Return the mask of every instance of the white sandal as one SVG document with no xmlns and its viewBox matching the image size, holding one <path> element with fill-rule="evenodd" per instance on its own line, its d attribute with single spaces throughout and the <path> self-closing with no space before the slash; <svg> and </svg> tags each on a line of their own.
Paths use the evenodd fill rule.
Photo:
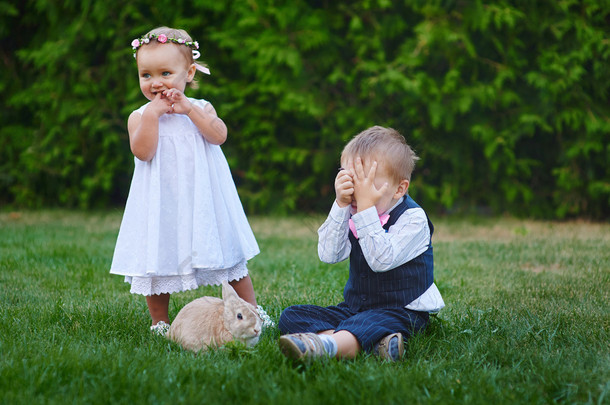
<svg viewBox="0 0 610 405">
<path fill-rule="evenodd" d="M 163 321 L 159 321 L 157 324 L 151 326 L 150 329 L 154 334 L 161 336 L 166 336 L 166 335 L 169 330 L 170 326 L 171 325 Z"/>
<path fill-rule="evenodd" d="M 275 327 L 275 323 L 274 322 L 263 308 L 262 306 L 258 305 L 257 306 L 257 310 L 260 317 L 262 321 L 262 326 L 265 328 L 270 328 Z"/>
</svg>

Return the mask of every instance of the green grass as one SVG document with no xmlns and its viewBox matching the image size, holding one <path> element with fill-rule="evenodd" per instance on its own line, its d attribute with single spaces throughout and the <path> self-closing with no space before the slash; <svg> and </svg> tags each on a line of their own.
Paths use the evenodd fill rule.
<svg viewBox="0 0 610 405">
<path fill-rule="evenodd" d="M 410 341 L 405 361 L 391 365 L 365 354 L 352 361 L 321 361 L 307 366 L 294 364 L 282 356 L 277 347 L 278 329 L 267 330 L 254 350 L 236 346 L 195 355 L 147 331 L 150 321 L 143 297 L 131 295 L 121 277 L 108 274 L 121 212 L 79 213 L 60 211 L 0 214 L 0 404 L 138 403 L 253 404 L 475 403 L 484 404 L 542 403 L 610 403 L 610 248 L 610 225 L 581 222 L 556 223 L 523 221 L 512 219 L 436 219 L 435 276 L 447 306 L 424 333 Z M 325 265 L 316 258 L 317 229 L 322 217 L 277 218 L 250 218 L 263 253 L 250 262 L 250 270 L 259 301 L 276 321 L 285 306 L 302 303 L 327 305 L 339 302 L 347 275 L 346 264 Z M 203 287 L 198 290 L 174 295 L 169 309 L 173 317 L 185 303 L 201 295 L 220 295 L 220 287 Z"/>
</svg>

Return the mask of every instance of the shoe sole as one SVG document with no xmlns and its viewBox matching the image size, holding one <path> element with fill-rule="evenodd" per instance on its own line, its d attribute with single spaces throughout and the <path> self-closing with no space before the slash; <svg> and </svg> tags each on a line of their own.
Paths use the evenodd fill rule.
<svg viewBox="0 0 610 405">
<path fill-rule="evenodd" d="M 390 340 L 395 336 L 398 338 L 398 357 L 395 359 L 391 357 L 389 351 L 389 347 L 385 347 L 379 352 L 378 356 L 384 360 L 393 362 L 401 360 L 404 354 L 404 343 L 403 338 L 401 333 L 397 333 L 390 335 L 386 342 L 389 345 Z"/>
<path fill-rule="evenodd" d="M 301 351 L 297 344 L 290 339 L 282 335 L 279 340 L 279 344 L 281 352 L 287 357 L 298 360 L 302 359 L 304 357 L 305 353 Z"/>
</svg>

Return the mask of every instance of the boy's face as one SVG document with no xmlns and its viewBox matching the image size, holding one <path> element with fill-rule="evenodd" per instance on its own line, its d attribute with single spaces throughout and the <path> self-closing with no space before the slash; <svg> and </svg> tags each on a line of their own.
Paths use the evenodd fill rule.
<svg viewBox="0 0 610 405">
<path fill-rule="evenodd" d="M 402 182 L 398 182 L 391 176 L 387 167 L 383 161 L 377 161 L 377 168 L 374 181 L 374 185 L 377 190 L 381 190 L 386 182 L 388 186 L 375 205 L 378 214 L 382 214 L 392 207 L 406 192 L 408 188 L 408 181 L 404 180 Z M 368 174 L 375 159 L 373 158 L 366 159 L 362 159 L 364 173 Z M 355 213 L 357 210 L 357 197 L 355 193 L 352 198 L 352 208 Z M 342 158 L 341 163 L 343 167 L 347 168 L 349 163 L 347 158 Z M 352 158 L 351 161 L 354 162 L 356 158 Z M 353 174 L 353 168 L 351 170 Z"/>
<path fill-rule="evenodd" d="M 186 86 L 193 78 L 196 70 L 194 65 L 189 66 L 188 62 L 178 47 L 183 45 L 169 44 L 155 44 L 142 46 L 138 51 L 137 60 L 140 87 L 143 94 L 147 99 L 152 101 L 157 93 L 174 88 L 184 92 Z"/>
<path fill-rule="evenodd" d="M 383 194 L 376 206 L 378 214 L 382 214 L 392 207 L 398 199 L 393 198 L 397 192 L 398 184 L 389 174 L 383 164 L 378 163 L 378 167 L 377 172 L 375 178 L 375 186 L 379 191 L 386 182 L 389 186 Z"/>
</svg>

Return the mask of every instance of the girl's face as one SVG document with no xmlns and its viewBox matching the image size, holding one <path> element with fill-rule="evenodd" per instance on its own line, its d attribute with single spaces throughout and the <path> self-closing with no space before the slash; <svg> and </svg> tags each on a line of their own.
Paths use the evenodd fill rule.
<svg viewBox="0 0 610 405">
<path fill-rule="evenodd" d="M 193 79 L 196 69 L 194 64 L 189 65 L 184 56 L 178 47 L 183 45 L 171 44 L 165 44 L 145 45 L 138 50 L 137 61 L 140 87 L 143 94 L 147 99 L 152 101 L 157 93 L 174 88 L 184 92 L 187 84 Z"/>
</svg>

